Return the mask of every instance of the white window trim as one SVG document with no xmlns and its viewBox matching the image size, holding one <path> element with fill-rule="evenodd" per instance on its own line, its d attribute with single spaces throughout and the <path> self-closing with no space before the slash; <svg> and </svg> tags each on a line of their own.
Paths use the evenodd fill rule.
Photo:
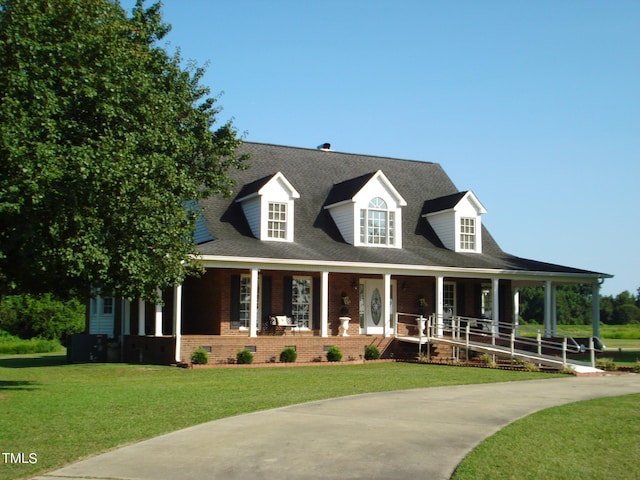
<svg viewBox="0 0 640 480">
<path fill-rule="evenodd" d="M 401 208 L 389 208 L 389 202 L 380 196 L 375 196 L 368 200 L 365 205 L 354 204 L 354 228 L 357 233 L 354 237 L 356 246 L 385 248 L 401 248 L 402 244 L 401 225 L 402 225 L 401 212 Z M 371 212 L 384 212 L 386 228 L 385 233 L 385 243 L 380 243 L 370 242 L 370 236 L 368 231 L 369 217 Z M 377 199 L 381 199 L 387 205 L 386 209 L 372 207 L 371 202 Z"/>
<path fill-rule="evenodd" d="M 248 331 L 250 322 L 251 294 L 251 278 L 249 274 L 240 274 L 240 297 L 239 316 L 240 314 L 239 323 L 240 321 L 239 330 L 242 331 Z M 246 314 L 247 312 L 246 326 L 242 325 L 243 304 L 247 304 Z M 249 299 L 246 303 L 243 299 L 243 283 L 247 283 L 249 285 L 245 287 L 248 293 Z"/>
<path fill-rule="evenodd" d="M 302 331 L 306 331 L 311 330 L 313 323 L 313 277 L 309 276 L 293 276 L 293 280 L 303 280 L 309 282 L 309 291 L 308 314 L 308 325 L 304 326 L 293 327 L 297 330 Z M 292 309 L 295 302 L 295 299 L 293 295 L 293 282 L 292 284 Z M 298 322 L 297 321 L 294 317 L 294 321 Z M 293 311 L 292 316 L 293 318 Z"/>
<path fill-rule="evenodd" d="M 456 214 L 455 217 L 455 251 L 465 253 L 482 253 L 482 237 L 481 233 L 482 229 L 482 220 L 480 216 L 468 215 L 469 214 L 464 215 Z M 463 234 L 462 229 L 462 219 L 470 219 L 474 220 L 475 228 L 474 238 L 475 244 L 473 249 L 463 248 L 462 243 L 462 238 Z"/>
<path fill-rule="evenodd" d="M 458 220 L 459 237 L 458 240 L 459 251 L 477 252 L 477 247 L 478 233 L 477 229 L 478 217 L 462 216 Z M 474 232 L 469 233 L 464 230 L 472 228 Z M 472 244 L 471 248 L 467 245 Z"/>
<path fill-rule="evenodd" d="M 289 202 L 271 201 L 267 203 L 267 240 L 286 240 L 288 235 L 289 216 Z M 281 216 L 284 218 L 272 218 L 272 216 Z"/>
</svg>

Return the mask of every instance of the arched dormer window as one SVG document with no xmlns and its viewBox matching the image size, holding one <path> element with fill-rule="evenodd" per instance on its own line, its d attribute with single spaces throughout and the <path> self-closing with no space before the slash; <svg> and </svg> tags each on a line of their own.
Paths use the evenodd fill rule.
<svg viewBox="0 0 640 480">
<path fill-rule="evenodd" d="M 360 209 L 360 241 L 362 244 L 375 245 L 384 245 L 393 246 L 395 243 L 395 212 L 389 209 L 386 202 L 381 197 L 375 197 L 368 203 L 367 208 Z"/>
<path fill-rule="evenodd" d="M 335 184 L 328 196 L 327 202 L 324 208 L 329 211 L 345 242 L 358 247 L 375 247 L 402 248 L 402 207 L 408 205 L 382 171 L 378 171 Z"/>
</svg>

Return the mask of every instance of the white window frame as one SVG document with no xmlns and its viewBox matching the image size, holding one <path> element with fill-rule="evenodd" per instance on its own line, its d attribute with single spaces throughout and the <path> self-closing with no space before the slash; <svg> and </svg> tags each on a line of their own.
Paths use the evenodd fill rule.
<svg viewBox="0 0 640 480">
<path fill-rule="evenodd" d="M 477 248 L 477 219 L 474 217 L 460 217 L 459 225 L 460 241 L 459 243 L 461 251 L 471 251 L 475 252 Z"/>
<path fill-rule="evenodd" d="M 395 210 L 389 208 L 387 203 L 383 198 L 376 196 L 370 200 L 366 208 L 360 209 L 360 243 L 364 245 L 377 246 L 387 246 L 394 247 L 396 243 L 396 233 Z"/>
<path fill-rule="evenodd" d="M 286 240 L 288 235 L 288 202 L 274 202 L 268 202 L 267 238 L 278 240 Z"/>
<path fill-rule="evenodd" d="M 492 287 L 491 283 L 483 283 L 481 286 L 481 314 L 482 318 L 493 319 L 493 300 Z"/>
<path fill-rule="evenodd" d="M 240 277 L 240 288 L 239 325 L 240 330 L 246 330 L 249 328 L 250 320 L 251 298 L 251 276 L 243 273 Z"/>
<path fill-rule="evenodd" d="M 313 316 L 313 278 L 310 276 L 293 276 L 292 281 L 292 295 L 291 299 L 292 315 L 293 322 L 301 329 L 310 329 L 312 324 Z M 300 285 L 304 285 L 303 291 L 299 291 Z"/>
<path fill-rule="evenodd" d="M 452 316 L 456 316 L 457 296 L 457 290 L 455 282 L 443 282 L 443 314 L 445 318 L 449 318 Z"/>
</svg>

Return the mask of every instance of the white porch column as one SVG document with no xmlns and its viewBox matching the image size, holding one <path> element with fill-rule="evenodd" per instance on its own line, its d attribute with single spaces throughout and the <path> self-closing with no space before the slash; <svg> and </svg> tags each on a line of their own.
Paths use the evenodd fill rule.
<svg viewBox="0 0 640 480">
<path fill-rule="evenodd" d="M 328 337 L 328 320 L 329 286 L 329 271 L 321 271 L 321 279 L 320 292 L 321 296 L 320 301 L 320 333 L 321 337 Z"/>
<path fill-rule="evenodd" d="M 176 362 L 181 362 L 181 345 L 182 303 L 182 285 L 177 285 L 174 289 L 174 300 L 173 331 L 175 338 L 175 358 Z"/>
<path fill-rule="evenodd" d="M 384 274 L 383 278 L 384 280 L 384 288 L 383 311 L 383 316 L 384 322 L 383 331 L 384 337 L 388 337 L 391 335 L 391 331 L 390 318 L 392 309 L 391 308 L 391 274 Z"/>
<path fill-rule="evenodd" d="M 557 333 L 557 290 L 555 286 L 552 286 L 551 293 L 551 337 L 555 337 Z"/>
<path fill-rule="evenodd" d="M 499 288 L 499 278 L 492 278 L 492 322 L 494 326 L 494 336 L 500 337 L 499 331 L 500 333 L 499 326 L 500 321 L 499 310 L 500 303 Z"/>
<path fill-rule="evenodd" d="M 444 276 L 438 275 L 436 278 L 436 288 L 435 311 L 436 317 L 435 321 L 437 326 L 436 336 L 443 336 L 443 326 L 444 304 Z"/>
<path fill-rule="evenodd" d="M 138 336 L 145 336 L 146 332 L 145 325 L 145 318 L 146 314 L 145 307 L 145 299 L 138 299 Z"/>
<path fill-rule="evenodd" d="M 258 276 L 259 270 L 255 268 L 251 269 L 250 284 L 250 307 L 249 330 L 249 337 L 257 337 L 257 330 L 258 308 Z"/>
<path fill-rule="evenodd" d="M 162 336 L 163 316 L 163 309 L 161 303 L 155 303 L 155 323 L 154 336 L 158 337 Z M 162 293 L 159 288 L 156 293 L 161 297 Z"/>
<path fill-rule="evenodd" d="M 544 313 L 544 337 L 551 337 L 551 327 L 552 305 L 552 282 L 548 279 L 545 283 Z"/>
<path fill-rule="evenodd" d="M 519 334 L 519 291 L 516 289 L 513 293 L 513 322 L 514 332 L 517 337 Z"/>
<path fill-rule="evenodd" d="M 592 328 L 593 336 L 600 337 L 600 292 L 600 283 L 597 282 L 592 285 Z"/>
</svg>

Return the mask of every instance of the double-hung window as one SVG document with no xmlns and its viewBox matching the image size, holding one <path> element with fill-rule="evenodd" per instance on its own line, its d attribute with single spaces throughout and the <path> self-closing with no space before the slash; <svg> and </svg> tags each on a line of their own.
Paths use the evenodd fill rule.
<svg viewBox="0 0 640 480">
<path fill-rule="evenodd" d="M 251 292 L 251 281 L 250 276 L 246 275 L 242 275 L 240 278 L 240 295 L 239 318 L 239 326 L 242 328 L 248 328 L 250 321 Z"/>
<path fill-rule="evenodd" d="M 389 210 L 386 202 L 381 197 L 375 197 L 369 203 L 366 209 L 361 209 L 360 214 L 360 242 L 372 245 L 388 245 L 393 246 L 395 243 L 395 212 Z"/>
<path fill-rule="evenodd" d="M 287 235 L 287 203 L 270 202 L 268 205 L 268 223 L 267 232 L 268 238 L 275 239 L 286 239 Z"/>
<path fill-rule="evenodd" d="M 311 324 L 312 298 L 312 277 L 293 277 L 292 282 L 292 317 L 295 324 L 302 328 L 310 328 Z"/>
<path fill-rule="evenodd" d="M 475 218 L 470 218 L 464 217 L 460 219 L 460 250 L 475 251 L 476 247 L 476 229 Z"/>
</svg>

